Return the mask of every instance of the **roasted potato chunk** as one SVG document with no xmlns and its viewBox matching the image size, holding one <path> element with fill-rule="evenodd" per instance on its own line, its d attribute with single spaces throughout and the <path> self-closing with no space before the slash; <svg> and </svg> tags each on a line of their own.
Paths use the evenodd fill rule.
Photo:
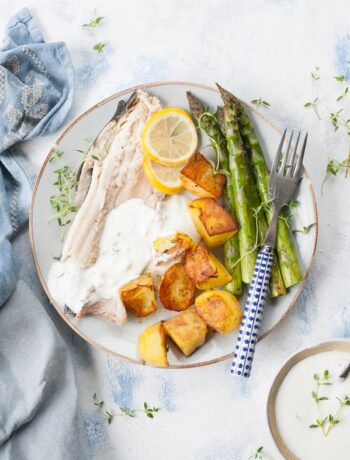
<svg viewBox="0 0 350 460">
<path fill-rule="evenodd" d="M 164 325 L 165 333 L 169 336 L 182 352 L 185 356 L 189 356 L 192 353 L 204 343 L 208 329 L 205 321 L 199 316 L 194 307 L 190 307 L 185 311 L 165 322 Z"/>
<path fill-rule="evenodd" d="M 203 244 L 199 243 L 193 250 L 188 251 L 185 258 L 185 262 L 184 267 L 187 274 L 193 281 L 197 285 L 200 283 L 205 281 L 212 276 L 214 276 L 216 272 L 215 266 L 211 263 L 209 251 Z"/>
<path fill-rule="evenodd" d="M 219 173 L 215 173 L 213 167 L 205 157 L 200 152 L 195 152 L 181 171 L 180 178 L 184 187 L 192 193 L 201 197 L 218 198 L 222 195 L 223 188 L 226 181 L 225 175 Z"/>
<path fill-rule="evenodd" d="M 241 322 L 243 314 L 239 303 L 236 297 L 228 291 L 220 290 L 209 290 L 202 293 L 196 298 L 195 303 L 196 310 L 200 317 L 213 329 L 222 334 L 225 334 L 238 328 Z"/>
<path fill-rule="evenodd" d="M 189 249 L 194 246 L 193 240 L 185 233 L 178 232 L 173 235 L 169 237 L 160 237 L 156 238 L 153 242 L 153 246 L 156 254 L 156 260 L 158 264 L 162 264 L 181 256 Z"/>
<path fill-rule="evenodd" d="M 197 288 L 203 290 L 209 289 L 226 284 L 233 279 L 230 274 L 217 258 L 211 253 L 208 250 L 201 242 L 193 249 L 188 251 L 186 254 L 184 267 L 187 274 L 192 280 Z"/>
<path fill-rule="evenodd" d="M 195 200 L 188 202 L 187 206 L 194 224 L 199 234 L 204 240 L 209 247 L 215 247 L 223 244 L 238 231 L 238 225 L 224 208 L 216 203 L 215 199 L 209 198 L 200 198 Z"/>
<path fill-rule="evenodd" d="M 162 367 L 168 367 L 167 353 L 166 346 L 166 337 L 162 322 L 157 323 L 148 327 L 143 331 L 139 337 L 138 344 L 139 353 L 142 359 L 151 364 Z"/>
<path fill-rule="evenodd" d="M 157 309 L 151 272 L 142 275 L 122 286 L 120 289 L 120 295 L 126 309 L 138 317 L 144 317 L 149 315 Z"/>
<path fill-rule="evenodd" d="M 162 278 L 159 288 L 159 298 L 165 308 L 169 310 L 178 311 L 182 311 L 193 305 L 195 296 L 195 285 L 185 271 L 182 263 L 176 263 L 166 270 Z"/>
</svg>

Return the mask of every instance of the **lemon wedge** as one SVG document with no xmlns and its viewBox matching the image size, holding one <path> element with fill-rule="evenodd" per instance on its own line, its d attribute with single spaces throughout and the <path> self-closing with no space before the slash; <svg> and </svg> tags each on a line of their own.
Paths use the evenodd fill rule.
<svg viewBox="0 0 350 460">
<path fill-rule="evenodd" d="M 185 163 L 195 151 L 198 143 L 198 138 L 196 129 L 190 116 L 185 110 L 178 108 L 165 108 L 154 114 L 145 125 L 142 135 L 142 146 L 147 157 L 157 163 L 166 166 L 178 166 Z"/>
<path fill-rule="evenodd" d="M 176 194 L 182 191 L 183 189 L 182 183 L 179 177 L 181 167 L 174 167 L 164 166 L 156 163 L 151 160 L 145 156 L 143 160 L 143 168 L 146 176 L 151 185 L 155 188 L 162 193 L 167 194 Z"/>
</svg>

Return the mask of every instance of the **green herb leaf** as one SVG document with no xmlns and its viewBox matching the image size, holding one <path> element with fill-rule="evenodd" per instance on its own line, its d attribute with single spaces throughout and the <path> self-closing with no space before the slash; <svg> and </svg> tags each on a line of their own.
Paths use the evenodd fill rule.
<svg viewBox="0 0 350 460">
<path fill-rule="evenodd" d="M 293 232 L 296 233 L 300 233 L 304 235 L 308 234 L 310 232 L 311 228 L 315 226 L 317 224 L 313 223 L 306 226 L 303 226 L 302 229 L 293 229 Z"/>
<path fill-rule="evenodd" d="M 136 417 L 136 412 L 133 410 L 131 410 L 127 408 L 120 406 L 119 407 L 120 411 L 127 416 L 128 416 L 132 418 Z"/>
<path fill-rule="evenodd" d="M 105 17 L 100 16 L 98 17 L 96 17 L 90 20 L 90 22 L 88 23 L 83 24 L 82 27 L 87 28 L 89 28 L 95 30 L 100 23 L 101 23 L 104 18 Z"/>
<path fill-rule="evenodd" d="M 105 414 L 106 419 L 107 417 L 108 424 L 111 424 L 113 422 L 114 418 L 114 414 L 110 413 L 112 412 L 106 411 Z"/>
<path fill-rule="evenodd" d="M 343 82 L 345 80 L 345 76 L 344 75 L 340 75 L 338 76 L 333 76 L 335 77 L 333 78 L 339 82 Z"/>
<path fill-rule="evenodd" d="M 101 42 L 96 43 L 93 47 L 93 50 L 98 51 L 96 52 L 101 53 L 103 52 L 105 47 L 105 43 Z"/>
<path fill-rule="evenodd" d="M 267 101 L 262 99 L 263 98 L 258 98 L 260 99 L 255 99 L 251 100 L 251 103 L 255 105 L 262 106 L 269 109 L 270 105 Z"/>
<path fill-rule="evenodd" d="M 53 163 L 57 161 L 57 160 L 61 158 L 64 153 L 64 151 L 60 151 L 56 149 L 53 149 L 51 152 L 51 157 L 50 155 L 49 163 Z"/>
</svg>

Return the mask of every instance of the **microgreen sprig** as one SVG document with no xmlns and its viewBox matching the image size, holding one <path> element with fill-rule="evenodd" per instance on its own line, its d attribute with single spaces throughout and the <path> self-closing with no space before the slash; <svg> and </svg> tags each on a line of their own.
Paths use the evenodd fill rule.
<svg viewBox="0 0 350 460">
<path fill-rule="evenodd" d="M 82 27 L 87 28 L 89 28 L 95 30 L 100 23 L 101 23 L 104 18 L 103 16 L 96 16 L 95 18 L 91 19 L 89 23 L 86 23 L 82 25 Z"/>
<path fill-rule="evenodd" d="M 315 401 L 317 404 L 321 401 L 328 400 L 329 398 L 322 396 L 319 395 L 319 391 L 321 386 L 328 386 L 332 384 L 329 380 L 329 371 L 325 369 L 322 376 L 316 373 L 312 376 L 316 384 L 316 388 L 312 391 L 312 397 Z"/>
<path fill-rule="evenodd" d="M 334 415 L 330 414 L 324 418 L 320 418 L 316 419 L 316 421 L 309 425 L 309 429 L 315 429 L 320 428 L 324 436 L 327 437 L 329 433 L 340 421 L 337 417 L 339 412 L 341 408 L 346 406 L 350 406 L 350 399 L 347 395 L 342 399 L 338 397 L 337 398 L 339 405 L 337 410 Z M 318 373 L 313 374 L 313 379 L 316 384 L 316 388 L 312 392 L 312 398 L 318 406 L 321 401 L 329 400 L 329 398 L 325 396 L 320 396 L 319 391 L 321 386 L 328 386 L 333 384 L 330 380 L 330 375 L 328 370 L 325 370 L 322 375 L 316 374 Z"/>
<path fill-rule="evenodd" d="M 279 219 L 283 220 L 289 229 L 294 233 L 299 233 L 305 235 L 309 233 L 310 231 L 316 224 L 312 223 L 304 226 L 296 209 L 299 205 L 299 200 L 292 200 L 288 203 L 288 207 L 290 211 L 288 214 L 279 216 Z M 299 227 L 293 228 L 293 220 L 297 222 Z"/>
<path fill-rule="evenodd" d="M 137 413 L 143 413 L 146 417 L 154 419 L 154 415 L 161 410 L 157 407 L 152 407 L 148 405 L 145 401 L 142 409 L 130 409 L 122 406 L 118 406 L 116 411 L 110 410 L 112 409 L 107 410 L 103 410 L 104 405 L 104 401 L 99 399 L 96 393 L 94 393 L 93 398 L 93 403 L 96 407 L 102 411 L 102 415 L 107 419 L 107 424 L 112 424 L 116 416 L 117 417 L 124 416 L 134 418 L 137 416 Z"/>
<path fill-rule="evenodd" d="M 318 96 L 311 101 L 306 102 L 304 105 L 305 108 L 312 108 L 314 111 L 318 119 L 321 120 L 321 118 L 318 109 L 317 105 L 319 101 L 319 100 Z"/>
<path fill-rule="evenodd" d="M 265 100 L 264 100 L 260 97 L 261 98 L 251 100 L 251 103 L 258 106 L 263 106 L 261 107 L 268 108 L 272 106 Z"/>
<path fill-rule="evenodd" d="M 350 398 L 347 396 L 346 395 L 344 399 L 342 399 L 338 397 L 336 398 L 338 401 L 341 407 L 346 406 L 350 406 Z"/>
<path fill-rule="evenodd" d="M 349 157 L 343 161 L 339 161 L 335 159 L 328 159 L 328 162 L 326 168 L 326 174 L 322 183 L 321 187 L 321 191 L 323 194 L 324 186 L 330 175 L 335 176 L 337 176 L 339 172 L 345 171 L 345 177 L 347 177 L 347 173 L 349 168 L 350 168 L 350 149 L 349 151 Z"/>
<path fill-rule="evenodd" d="M 212 147 L 216 154 L 216 163 L 214 163 L 209 159 L 208 161 L 212 164 L 214 171 L 214 175 L 219 173 L 227 175 L 230 174 L 226 170 L 220 169 L 220 165 L 222 161 L 222 155 L 225 155 L 222 151 L 222 146 L 226 141 L 225 137 L 219 142 L 213 137 L 207 134 L 211 143 L 208 147 Z M 212 118 L 215 123 L 217 123 L 217 118 L 216 114 L 211 112 L 207 108 L 206 111 L 202 113 L 198 120 L 198 127 L 202 132 L 207 133 L 203 126 L 203 118 L 208 117 Z"/>
<path fill-rule="evenodd" d="M 263 460 L 268 458 L 264 452 L 263 451 L 263 446 L 261 446 L 257 448 L 255 452 L 248 457 L 248 460 Z"/>
<path fill-rule="evenodd" d="M 319 67 L 317 66 L 315 66 L 314 71 L 310 74 L 312 79 L 314 82 L 320 79 L 319 71 Z"/>
<path fill-rule="evenodd" d="M 103 16 L 97 16 L 96 10 L 95 13 L 95 17 L 91 19 L 88 23 L 83 24 L 82 27 L 90 30 L 92 33 L 96 42 L 92 49 L 96 51 L 99 53 L 103 53 L 105 48 L 105 43 L 104 43 L 98 38 L 97 29 L 99 25 L 100 25 L 104 18 Z"/>
<path fill-rule="evenodd" d="M 317 428 L 321 428 L 324 436 L 327 437 L 330 431 L 341 421 L 334 416 L 330 414 L 329 415 L 322 419 L 315 419 L 317 420 L 308 427 L 312 429 Z"/>
</svg>

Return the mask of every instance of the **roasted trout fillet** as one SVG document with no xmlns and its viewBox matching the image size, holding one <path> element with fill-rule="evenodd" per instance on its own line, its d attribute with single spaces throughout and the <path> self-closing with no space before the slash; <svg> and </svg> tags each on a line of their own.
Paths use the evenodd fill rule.
<svg viewBox="0 0 350 460">
<path fill-rule="evenodd" d="M 143 153 L 141 145 L 141 134 L 146 121 L 161 107 L 158 99 L 141 90 L 136 90 L 127 102 L 120 102 L 117 111 L 110 121 L 102 130 L 87 153 L 86 157 L 80 172 L 76 198 L 76 203 L 78 211 L 68 231 L 64 244 L 61 261 L 71 259 L 85 267 L 93 265 L 99 257 L 99 245 L 108 213 L 114 208 L 130 198 L 142 198 L 147 206 L 154 207 L 165 197 L 153 189 L 143 173 L 142 164 Z M 117 298 L 119 295 L 116 291 L 116 299 L 102 299 L 97 303 L 92 291 L 91 299 L 77 316 L 80 317 L 89 314 L 102 315 L 119 324 L 125 323 L 127 318 L 124 306 Z"/>
</svg>

